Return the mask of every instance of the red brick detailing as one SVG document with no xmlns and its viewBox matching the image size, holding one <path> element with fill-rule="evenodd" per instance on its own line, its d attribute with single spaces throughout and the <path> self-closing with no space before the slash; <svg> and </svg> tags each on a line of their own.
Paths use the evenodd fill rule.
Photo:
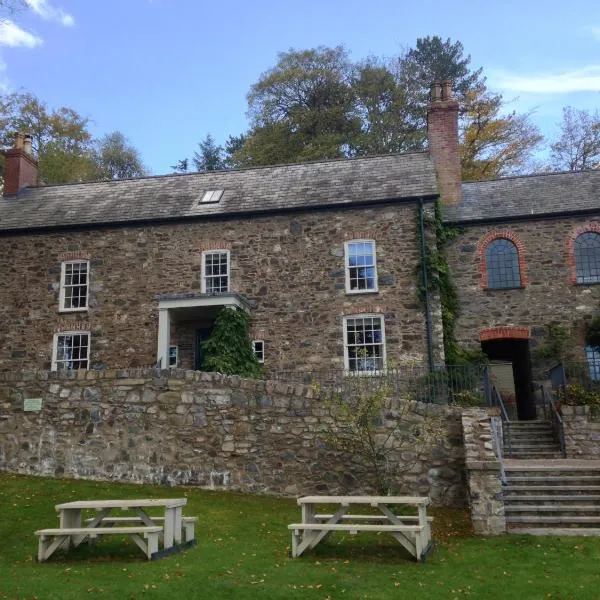
<svg viewBox="0 0 600 600">
<path fill-rule="evenodd" d="M 375 231 L 362 230 L 364 231 L 352 231 L 344 233 L 344 240 L 376 240 Z"/>
<path fill-rule="evenodd" d="M 569 236 L 567 240 L 567 263 L 569 271 L 569 283 L 573 285 L 577 285 L 575 252 L 575 241 L 578 236 L 587 232 L 595 232 L 600 234 L 600 223 L 596 222 L 589 222 L 574 229 Z"/>
<path fill-rule="evenodd" d="M 71 331 L 79 331 L 88 332 L 91 330 L 89 322 L 85 321 L 81 321 L 59 320 L 56 324 L 54 328 L 54 333 L 59 333 Z"/>
<path fill-rule="evenodd" d="M 428 110 L 428 127 L 429 152 L 435 165 L 439 191 L 443 204 L 455 204 L 461 200 L 461 170 L 458 140 L 458 117 L 459 105 L 457 101 L 451 98 L 443 100 L 436 100 L 431 103 Z"/>
<path fill-rule="evenodd" d="M 484 289 L 488 289 L 488 278 L 486 260 L 486 249 L 489 244 L 495 240 L 500 239 L 506 239 L 512 242 L 515 246 L 517 250 L 519 265 L 521 287 L 525 287 L 529 284 L 526 272 L 526 264 L 524 248 L 524 244 L 516 234 L 509 230 L 501 230 L 487 233 L 484 237 L 480 239 L 477 245 L 477 250 L 479 258 L 480 286 Z"/>
<path fill-rule="evenodd" d="M 230 250 L 233 245 L 229 242 L 222 242 L 224 241 L 218 242 L 199 242 L 197 246 L 199 250 L 205 251 L 208 250 Z"/>
<path fill-rule="evenodd" d="M 58 254 L 58 260 L 62 262 L 65 261 L 88 260 L 90 260 L 91 256 L 90 252 L 78 251 L 72 251 L 70 252 L 66 252 Z"/>
<path fill-rule="evenodd" d="M 505 339 L 526 340 L 530 338 L 530 327 L 504 326 L 500 326 L 497 327 L 480 330 L 480 340 L 481 342 L 493 340 Z"/>
<path fill-rule="evenodd" d="M 343 314 L 345 316 L 359 314 L 365 314 L 369 313 L 378 314 L 383 314 L 387 312 L 387 307 L 379 305 L 365 305 L 344 309 Z"/>
</svg>

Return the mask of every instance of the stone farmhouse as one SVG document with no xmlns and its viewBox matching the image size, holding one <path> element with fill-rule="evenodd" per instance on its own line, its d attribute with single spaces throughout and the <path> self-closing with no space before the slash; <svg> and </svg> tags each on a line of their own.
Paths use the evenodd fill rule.
<svg viewBox="0 0 600 600">
<path fill-rule="evenodd" d="M 491 359 L 511 363 L 519 417 L 531 418 L 535 409 L 531 397 L 531 350 L 548 338 L 548 322 L 559 321 L 569 328 L 580 360 L 599 358 L 593 348 L 585 347 L 582 322 L 599 311 L 600 284 L 600 171 L 546 174 L 461 183 L 458 144 L 458 105 L 447 82 L 434 86 L 429 112 L 429 151 L 228 171 L 37 187 L 37 166 L 28 136 L 17 136 L 16 147 L 6 152 L 4 196 L 0 201 L 0 370 L 111 369 L 152 366 L 198 369 L 203 345 L 220 307 L 249 311 L 255 352 L 268 372 L 343 369 L 355 372 L 379 370 L 389 366 L 441 364 L 444 360 L 440 299 L 433 294 L 424 302 L 418 297 L 419 269 L 424 260 L 425 239 L 431 240 L 433 204 L 441 198 L 445 224 L 460 230 L 446 253 L 461 305 L 455 336 L 462 346 L 482 349 Z"/>
</svg>

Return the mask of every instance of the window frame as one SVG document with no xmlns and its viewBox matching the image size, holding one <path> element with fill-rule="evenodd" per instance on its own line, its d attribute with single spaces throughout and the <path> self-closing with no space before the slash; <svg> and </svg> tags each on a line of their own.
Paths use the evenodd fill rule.
<svg viewBox="0 0 600 600">
<path fill-rule="evenodd" d="M 486 281 L 486 290 L 508 290 L 521 289 L 524 287 L 523 280 L 523 275 L 521 265 L 521 260 L 518 245 L 511 239 L 507 237 L 499 236 L 491 240 L 485 245 L 483 253 L 483 259 L 485 267 Z M 490 273 L 495 270 L 491 269 L 488 260 L 488 253 L 493 245 L 500 242 L 510 243 L 514 249 L 518 276 L 518 285 L 502 286 L 491 285 L 491 280 Z"/>
<path fill-rule="evenodd" d="M 168 368 L 178 368 L 179 358 L 179 352 L 178 345 L 169 345 L 168 362 Z M 171 357 L 172 359 L 171 352 L 173 350 L 175 351 L 174 356 L 175 360 L 174 364 L 171 364 Z"/>
<path fill-rule="evenodd" d="M 59 312 L 83 312 L 89 310 L 90 272 L 90 260 L 71 260 L 61 262 L 61 268 L 59 292 Z M 66 275 L 67 265 L 73 265 L 76 264 L 86 264 L 86 282 L 85 286 L 86 290 L 85 299 L 85 306 L 75 307 L 66 307 Z M 70 283 L 70 287 L 77 287 Z M 83 286 L 78 283 L 79 288 Z"/>
<path fill-rule="evenodd" d="M 344 368 L 346 372 L 351 375 L 374 375 L 384 373 L 387 367 L 387 350 L 385 324 L 385 319 L 383 314 L 379 313 L 362 313 L 358 314 L 346 315 L 343 318 L 343 333 L 344 355 Z M 381 343 L 382 351 L 381 355 L 382 361 L 382 368 L 371 370 L 350 370 L 350 362 L 348 338 L 348 329 L 347 324 L 349 319 L 366 319 L 368 318 L 376 318 L 380 320 L 381 330 Z"/>
<path fill-rule="evenodd" d="M 256 339 L 251 341 L 253 351 L 257 360 L 260 364 L 264 364 L 265 354 L 265 345 L 264 340 L 260 339 Z M 256 344 L 260 344 L 261 346 L 260 352 L 256 350 Z"/>
<path fill-rule="evenodd" d="M 90 331 L 85 331 L 74 330 L 70 331 L 64 331 L 58 332 L 53 334 L 51 371 L 67 370 L 71 371 L 84 370 L 89 370 L 90 366 L 91 339 L 91 335 Z M 86 367 L 78 369 L 59 369 L 57 364 L 67 362 L 63 360 L 58 361 L 58 343 L 60 337 L 71 336 L 76 336 L 74 335 L 87 336 L 87 348 Z M 75 360 L 81 360 L 80 358 Z"/>
<path fill-rule="evenodd" d="M 345 241 L 344 246 L 345 276 L 345 290 L 346 294 L 355 294 L 378 293 L 377 253 L 376 242 L 374 239 L 362 238 L 358 238 Z M 368 243 L 372 244 L 372 251 L 373 261 L 372 265 L 360 265 L 366 267 L 373 267 L 374 271 L 374 287 L 367 289 L 352 289 L 351 285 L 350 268 L 357 268 L 350 265 L 350 253 L 349 249 L 351 244 L 355 244 L 357 243 Z"/>
<path fill-rule="evenodd" d="M 600 348 L 594 346 L 589 344 L 585 344 L 584 351 L 586 356 L 586 360 L 588 368 L 588 372 L 590 380 L 595 382 L 600 381 Z"/>
<path fill-rule="evenodd" d="M 206 250 L 202 252 L 201 263 L 201 293 L 208 294 L 212 294 L 229 293 L 231 289 L 231 271 L 230 250 L 226 249 L 216 249 L 212 250 Z M 210 254 L 226 254 L 227 275 L 226 273 L 227 281 L 227 289 L 218 291 L 207 291 L 207 277 L 213 278 L 218 276 L 206 276 L 206 257 Z M 223 277 L 223 275 L 219 275 L 218 277 Z"/>
<path fill-rule="evenodd" d="M 592 234 L 596 236 L 600 242 L 600 232 L 592 229 L 587 229 L 578 233 L 573 240 L 573 251 L 574 271 L 575 281 L 576 285 L 595 285 L 600 284 L 600 265 L 598 265 L 597 269 L 599 273 L 593 281 L 582 281 L 587 277 L 584 275 L 579 275 L 578 250 L 577 241 L 583 236 L 587 234 Z M 590 264 L 588 260 L 588 266 Z"/>
</svg>

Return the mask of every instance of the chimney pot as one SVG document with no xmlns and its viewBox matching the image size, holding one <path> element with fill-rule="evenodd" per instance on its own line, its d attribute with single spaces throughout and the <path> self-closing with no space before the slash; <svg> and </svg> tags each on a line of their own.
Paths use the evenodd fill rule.
<svg viewBox="0 0 600 600">
<path fill-rule="evenodd" d="M 439 101 L 441 98 L 441 85 L 439 81 L 434 81 L 434 82 L 431 86 L 431 101 L 434 102 Z"/>
<path fill-rule="evenodd" d="M 24 136 L 21 132 L 17 132 L 15 135 L 15 144 L 14 148 L 17 149 L 21 149 L 23 148 L 24 140 Z"/>
<path fill-rule="evenodd" d="M 445 80 L 442 84 L 442 100 L 447 101 L 445 100 L 450 100 L 453 98 L 452 93 L 452 82 L 449 80 Z"/>
<path fill-rule="evenodd" d="M 23 149 L 27 154 L 32 155 L 32 136 L 28 134 L 24 135 L 23 145 Z"/>
</svg>

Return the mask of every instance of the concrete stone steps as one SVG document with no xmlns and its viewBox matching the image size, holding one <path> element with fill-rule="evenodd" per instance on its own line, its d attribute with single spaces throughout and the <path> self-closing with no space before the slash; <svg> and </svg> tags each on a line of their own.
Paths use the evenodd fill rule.
<svg viewBox="0 0 600 600">
<path fill-rule="evenodd" d="M 515 494 L 513 495 L 505 495 L 505 506 L 511 506 L 514 504 L 530 504 L 537 505 L 554 504 L 558 502 L 565 503 L 575 502 L 588 504 L 588 503 L 600 505 L 600 494 L 591 495 L 579 494 L 566 495 L 562 494 L 541 494 L 521 495 Z"/>
<path fill-rule="evenodd" d="M 523 525 L 519 526 L 515 525 L 509 533 L 523 535 L 548 536 L 582 536 L 586 537 L 591 536 L 599 536 L 600 528 L 587 528 L 583 526 L 570 528 L 551 527 L 551 526 L 540 528 Z"/>
<path fill-rule="evenodd" d="M 538 535 L 561 535 L 560 531 L 585 531 L 585 535 L 600 535 L 600 462 L 561 459 L 555 460 L 509 460 L 504 463 L 506 482 L 503 491 L 507 529 L 511 533 L 526 533 Z"/>
</svg>

